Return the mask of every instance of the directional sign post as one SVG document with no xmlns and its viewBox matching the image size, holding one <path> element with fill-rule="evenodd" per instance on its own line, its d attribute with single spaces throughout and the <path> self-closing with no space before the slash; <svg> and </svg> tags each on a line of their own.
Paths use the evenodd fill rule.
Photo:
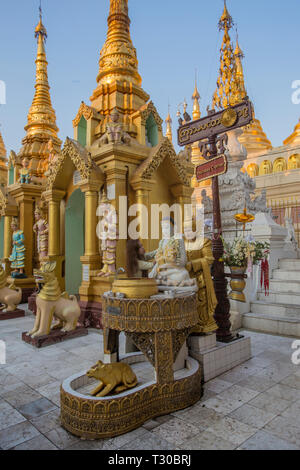
<svg viewBox="0 0 300 470">
<path fill-rule="evenodd" d="M 187 123 L 179 127 L 178 132 L 178 144 L 182 147 L 196 142 L 205 140 L 205 143 L 198 143 L 204 157 L 208 161 L 196 168 L 197 181 L 212 178 L 213 214 L 213 253 L 215 261 L 213 267 L 213 275 L 215 290 L 218 302 L 215 312 L 215 319 L 218 326 L 217 335 L 218 341 L 225 342 L 229 342 L 237 339 L 231 334 L 230 311 L 230 304 L 227 293 L 227 282 L 224 270 L 224 263 L 222 260 L 224 252 L 222 237 L 222 228 L 220 204 L 218 175 L 226 173 L 227 169 L 227 160 L 224 154 L 227 140 L 227 132 L 237 128 L 243 127 L 252 122 L 253 116 L 253 108 L 251 102 L 246 98 L 239 104 L 219 112 L 209 111 L 208 116 L 198 120 Z"/>
</svg>

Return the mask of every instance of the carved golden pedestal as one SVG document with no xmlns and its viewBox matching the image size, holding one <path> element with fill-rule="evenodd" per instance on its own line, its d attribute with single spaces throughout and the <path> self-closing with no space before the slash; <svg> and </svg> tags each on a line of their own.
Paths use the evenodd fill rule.
<svg viewBox="0 0 300 470">
<path fill-rule="evenodd" d="M 195 404 L 201 397 L 202 392 L 201 379 L 202 372 L 201 367 L 197 361 L 189 357 L 185 369 L 175 373 L 174 377 L 173 365 L 180 350 L 189 333 L 198 320 L 196 296 L 194 294 L 171 299 L 117 299 L 113 297 L 103 297 L 104 353 L 113 355 L 118 352 L 118 336 L 121 331 L 125 331 L 144 354 L 155 368 L 156 376 L 156 383 L 152 381 L 120 394 L 99 398 L 81 394 L 76 390 L 88 384 L 90 379 L 85 375 L 79 374 L 68 379 L 63 384 L 61 390 L 61 419 L 63 427 L 75 435 L 88 439 L 96 439 L 112 437 L 128 432 L 138 427 L 151 418 L 176 411 Z"/>
</svg>

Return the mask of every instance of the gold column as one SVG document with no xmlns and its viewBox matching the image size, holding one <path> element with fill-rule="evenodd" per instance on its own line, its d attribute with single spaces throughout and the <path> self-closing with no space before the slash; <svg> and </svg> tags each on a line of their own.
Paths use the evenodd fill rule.
<svg viewBox="0 0 300 470">
<path fill-rule="evenodd" d="M 145 216 L 145 220 L 139 213 L 140 231 L 141 234 L 146 233 L 146 228 L 148 228 L 148 234 L 147 238 L 141 237 L 141 241 L 146 251 L 150 251 L 151 227 L 151 217 L 150 196 L 150 192 L 155 184 L 155 182 L 150 180 L 146 181 L 147 180 L 141 180 L 132 184 L 132 188 L 136 191 L 136 203 L 144 206 L 147 208 L 148 214 L 147 219 Z M 148 227 L 145 226 L 148 225 Z"/>
<path fill-rule="evenodd" d="M 58 190 L 49 190 L 44 193 L 44 197 L 48 205 L 48 221 L 49 227 L 48 250 L 48 256 L 53 257 L 60 256 L 62 252 L 60 244 L 60 205 L 61 201 L 64 196 L 65 192 Z"/>
<path fill-rule="evenodd" d="M 100 187 L 100 183 L 94 183 L 88 182 L 80 185 L 80 187 L 85 196 L 85 249 L 83 257 L 81 257 L 82 264 L 88 264 L 91 270 L 99 269 L 100 265 L 100 260 L 99 245 L 96 231 L 98 220 L 96 215 L 98 204 L 98 196 Z"/>
<path fill-rule="evenodd" d="M 12 234 L 11 227 L 12 217 L 7 215 L 4 218 L 4 252 L 3 254 L 6 259 L 10 257 L 12 246 Z"/>
</svg>

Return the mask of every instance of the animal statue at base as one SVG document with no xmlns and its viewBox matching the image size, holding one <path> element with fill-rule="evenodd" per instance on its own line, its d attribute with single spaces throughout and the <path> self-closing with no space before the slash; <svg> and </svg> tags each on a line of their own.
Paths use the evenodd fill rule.
<svg viewBox="0 0 300 470">
<path fill-rule="evenodd" d="M 14 282 L 7 288 L 7 277 L 4 270 L 0 264 L 0 301 L 3 305 L 0 309 L 5 312 L 12 312 L 16 310 L 18 305 L 21 303 L 22 295 L 22 289 L 15 287 Z"/>
<path fill-rule="evenodd" d="M 98 397 L 103 397 L 108 395 L 112 393 L 120 393 L 128 389 L 130 389 L 136 386 L 138 382 L 136 376 L 129 365 L 121 362 L 109 364 L 105 364 L 99 360 L 96 365 L 95 365 L 88 371 L 86 375 L 91 378 L 94 378 L 100 381 L 100 383 L 96 388 L 92 390 L 91 395 Z"/>
<path fill-rule="evenodd" d="M 37 295 L 36 300 L 37 312 L 34 327 L 27 335 L 33 338 L 48 335 L 51 329 L 61 329 L 62 332 L 69 332 L 76 329 L 78 320 L 80 316 L 81 312 L 79 305 L 75 296 L 69 296 L 66 292 L 62 293 L 57 279 L 55 274 L 56 262 L 44 262 L 39 270 L 34 270 L 34 276 L 37 284 L 43 286 Z M 53 318 L 57 321 L 51 326 Z"/>
</svg>

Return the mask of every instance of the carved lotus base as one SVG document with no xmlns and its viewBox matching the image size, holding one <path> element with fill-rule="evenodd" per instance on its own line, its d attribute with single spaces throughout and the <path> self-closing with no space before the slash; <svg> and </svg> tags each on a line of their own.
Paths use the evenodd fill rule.
<svg viewBox="0 0 300 470">
<path fill-rule="evenodd" d="M 66 430 L 77 436 L 90 440 L 114 437 L 131 431 L 141 426 L 150 419 L 188 407 L 198 402 L 202 396 L 201 373 L 201 367 L 195 359 L 187 358 L 188 368 L 180 370 L 180 379 L 167 384 L 157 384 L 153 381 L 137 387 L 121 394 L 102 398 L 93 397 L 86 394 L 81 394 L 77 390 L 88 384 L 91 379 L 81 373 L 73 376 L 64 381 L 61 387 L 61 423 Z"/>
</svg>

